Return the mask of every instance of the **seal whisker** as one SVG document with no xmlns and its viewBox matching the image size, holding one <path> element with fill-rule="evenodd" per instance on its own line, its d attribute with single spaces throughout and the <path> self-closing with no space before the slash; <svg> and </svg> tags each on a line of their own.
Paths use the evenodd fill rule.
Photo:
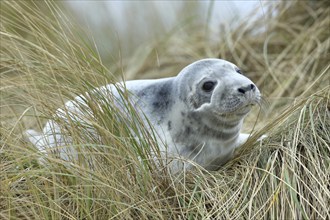
<svg viewBox="0 0 330 220">
<path fill-rule="evenodd" d="M 259 106 L 262 112 L 264 113 L 269 109 L 270 105 L 269 101 L 264 97 L 262 96 L 261 95 L 260 100 Z"/>
</svg>

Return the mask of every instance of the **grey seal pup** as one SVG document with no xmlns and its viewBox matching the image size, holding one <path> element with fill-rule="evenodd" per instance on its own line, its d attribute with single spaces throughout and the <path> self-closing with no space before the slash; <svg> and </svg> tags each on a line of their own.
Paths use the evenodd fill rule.
<svg viewBox="0 0 330 220">
<path fill-rule="evenodd" d="M 245 116 L 249 113 L 252 106 L 261 102 L 261 95 L 258 88 L 250 79 L 243 75 L 237 66 L 225 60 L 210 58 L 197 61 L 187 66 L 175 77 L 151 80 L 134 80 L 125 82 L 125 88 L 133 94 L 134 98 L 130 99 L 133 105 L 139 108 L 152 124 L 159 137 L 160 146 L 160 150 L 164 156 L 191 160 L 208 170 L 215 170 L 232 158 L 235 149 L 247 141 L 249 134 L 240 133 Z M 51 147 L 55 147 L 67 142 L 69 137 L 65 137 L 56 123 L 50 120 L 45 126 L 41 134 L 31 129 L 26 132 L 31 142 L 41 150 Z M 82 96 L 78 96 L 73 100 L 66 103 L 64 108 L 57 109 L 57 114 L 65 112 L 71 119 L 75 120 L 71 113 L 80 114 L 76 102 L 82 102 Z M 171 166 L 173 171 L 188 169 L 193 165 L 189 163 L 175 161 Z M 99 88 L 97 90 L 110 92 L 115 96 L 119 96 L 114 86 L 110 84 Z M 66 158 L 65 152 L 61 152 L 61 157 Z"/>
</svg>

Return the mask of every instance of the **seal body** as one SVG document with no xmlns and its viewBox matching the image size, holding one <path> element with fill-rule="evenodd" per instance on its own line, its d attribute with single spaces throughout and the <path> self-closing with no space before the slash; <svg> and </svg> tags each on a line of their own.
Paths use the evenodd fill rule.
<svg viewBox="0 0 330 220">
<path fill-rule="evenodd" d="M 234 150 L 246 141 L 249 135 L 240 133 L 243 121 L 253 105 L 260 103 L 261 95 L 255 84 L 241 73 L 237 66 L 227 61 L 219 59 L 204 59 L 193 63 L 186 67 L 175 77 L 152 80 L 141 80 L 125 81 L 125 88 L 131 92 L 133 96 L 131 103 L 139 108 L 152 124 L 160 139 L 161 152 L 167 157 L 191 160 L 209 170 L 216 170 L 231 158 Z M 58 125 L 52 121 L 48 121 L 41 134 L 31 130 L 26 131 L 30 140 L 40 149 L 57 146 L 68 142 L 69 137 L 63 135 Z M 65 104 L 66 114 L 73 118 L 70 114 L 74 112 L 80 114 L 75 103 L 82 102 L 81 95 L 75 99 Z M 190 163 L 175 161 L 171 166 L 174 171 L 190 168 Z M 109 92 L 118 97 L 118 92 L 113 85 L 106 85 L 97 90 Z M 66 158 L 66 152 L 61 152 L 61 157 Z M 63 108 L 56 111 L 63 113 Z"/>
</svg>

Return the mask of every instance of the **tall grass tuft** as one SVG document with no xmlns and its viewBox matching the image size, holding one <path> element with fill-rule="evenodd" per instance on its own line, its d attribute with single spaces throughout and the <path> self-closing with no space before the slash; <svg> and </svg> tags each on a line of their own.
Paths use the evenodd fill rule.
<svg viewBox="0 0 330 220">
<path fill-rule="evenodd" d="M 1 45 L 0 82 L 1 88 L 0 123 L 0 219 L 330 219 L 330 193 L 330 108 L 329 39 L 330 9 L 326 1 L 280 1 L 276 7 L 264 8 L 264 15 L 252 23 L 244 22 L 233 31 L 221 26 L 220 35 L 212 35 L 211 30 L 197 26 L 184 26 L 158 42 L 142 48 L 128 58 L 104 65 L 91 36 L 82 31 L 59 3 L 51 1 L 1 1 L 1 16 L 0 23 Z M 75 122 L 64 123 L 53 114 L 56 109 L 75 96 L 93 88 L 120 80 L 123 73 L 129 78 L 163 77 L 177 74 L 181 68 L 195 60 L 203 57 L 218 57 L 236 63 L 258 86 L 268 101 L 268 107 L 261 112 L 255 111 L 247 118 L 245 130 L 252 130 L 253 134 L 247 143 L 236 152 L 236 157 L 217 171 L 209 172 L 199 167 L 178 175 L 172 175 L 152 156 L 150 148 L 157 152 L 156 134 L 152 133 L 129 103 L 125 106 L 128 116 L 117 109 L 111 95 L 93 93 L 85 101 L 91 110 L 84 113 L 86 124 Z M 61 160 L 58 154 L 43 154 L 23 137 L 23 131 L 29 128 L 41 129 L 48 119 L 56 120 L 70 136 L 77 153 L 70 161 Z M 261 142 L 255 143 L 256 138 L 265 133 L 269 136 Z M 90 132 L 89 126 L 93 126 L 100 135 L 96 137 Z M 124 90 L 121 95 L 125 100 L 128 95 Z"/>
</svg>

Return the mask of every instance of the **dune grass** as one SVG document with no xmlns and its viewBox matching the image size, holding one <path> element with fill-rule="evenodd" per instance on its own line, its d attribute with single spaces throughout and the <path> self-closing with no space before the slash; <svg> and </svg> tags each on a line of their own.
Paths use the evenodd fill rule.
<svg viewBox="0 0 330 220">
<path fill-rule="evenodd" d="M 51 2 L 1 1 L 1 46 L 0 80 L 1 89 L 0 136 L 0 219 L 330 219 L 330 102 L 329 39 L 330 11 L 327 2 L 301 1 L 280 2 L 276 8 L 269 8 L 262 18 L 250 23 L 245 21 L 235 30 L 222 29 L 219 35 L 212 38 L 206 37 L 205 28 L 195 26 L 175 31 L 158 42 L 143 47 L 130 57 L 104 65 L 90 36 L 81 31 L 60 5 Z M 60 118 L 53 118 L 53 112 L 66 101 L 87 90 L 120 80 L 123 74 L 129 78 L 157 78 L 177 74 L 183 66 L 204 57 L 218 57 L 236 63 L 258 86 L 269 102 L 260 113 L 257 108 L 246 120 L 244 129 L 255 134 L 236 153 L 236 157 L 218 171 L 208 172 L 197 166 L 194 170 L 177 175 L 172 175 L 155 163 L 149 149 L 158 149 L 154 134 L 150 133 L 132 107 L 127 104 L 130 115 L 123 115 L 112 103 L 111 97 L 95 94 L 86 101 L 94 113 L 86 112 L 86 119 L 101 134 L 98 139 L 91 135 L 86 125 L 72 122 L 62 124 Z M 41 129 L 48 118 L 56 119 L 72 137 L 78 156 L 69 162 L 59 159 L 56 154 L 44 155 L 23 138 L 22 132 L 28 128 Z M 260 143 L 255 143 L 256 138 L 265 133 L 269 136 Z M 262 27 L 266 31 L 256 31 L 255 27 Z"/>
</svg>

